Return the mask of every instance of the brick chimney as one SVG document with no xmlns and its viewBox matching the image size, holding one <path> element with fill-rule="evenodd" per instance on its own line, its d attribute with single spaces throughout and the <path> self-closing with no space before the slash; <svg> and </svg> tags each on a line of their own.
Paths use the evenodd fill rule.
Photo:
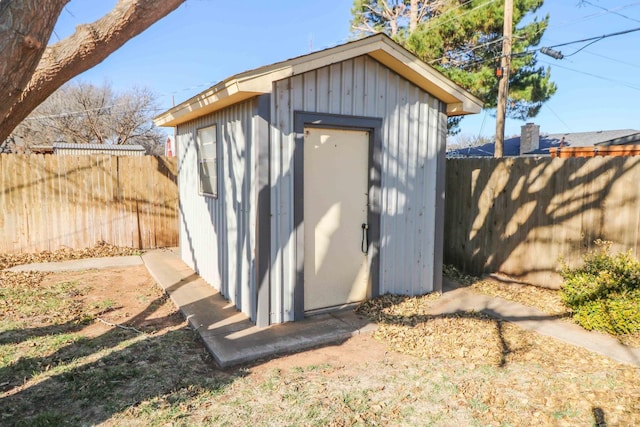
<svg viewBox="0 0 640 427">
<path fill-rule="evenodd" d="M 520 146 L 520 155 L 523 155 L 539 148 L 539 134 L 540 126 L 533 123 L 528 123 L 521 127 Z"/>
</svg>

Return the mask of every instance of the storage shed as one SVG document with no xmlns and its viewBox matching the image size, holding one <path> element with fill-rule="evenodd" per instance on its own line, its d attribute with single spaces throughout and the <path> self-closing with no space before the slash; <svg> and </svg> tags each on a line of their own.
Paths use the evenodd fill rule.
<svg viewBox="0 0 640 427">
<path fill-rule="evenodd" d="M 341 307 L 384 293 L 418 295 L 441 289 L 445 148 L 448 116 L 480 112 L 483 103 L 384 35 L 380 34 L 232 76 L 156 117 L 156 125 L 175 127 L 179 168 L 180 252 L 183 260 L 259 326 L 302 319 L 307 314 Z"/>
</svg>

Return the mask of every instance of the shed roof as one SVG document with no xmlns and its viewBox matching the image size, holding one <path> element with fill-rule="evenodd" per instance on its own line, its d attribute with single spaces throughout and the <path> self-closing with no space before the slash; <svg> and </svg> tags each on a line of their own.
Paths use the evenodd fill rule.
<svg viewBox="0 0 640 427">
<path fill-rule="evenodd" d="M 154 121 L 157 126 L 174 126 L 194 119 L 258 95 L 272 92 L 272 82 L 293 76 L 359 56 L 368 55 L 440 100 L 447 105 L 446 113 L 451 116 L 480 113 L 483 102 L 425 63 L 384 34 L 377 34 L 372 36 L 330 48 L 234 75 L 180 104 L 157 116 Z"/>
</svg>

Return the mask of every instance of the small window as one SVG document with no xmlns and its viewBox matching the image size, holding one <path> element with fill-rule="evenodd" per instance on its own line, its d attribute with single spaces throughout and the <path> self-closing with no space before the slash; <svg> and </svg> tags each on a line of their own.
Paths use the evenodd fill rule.
<svg viewBox="0 0 640 427">
<path fill-rule="evenodd" d="M 217 179 L 217 127 L 214 125 L 204 128 L 198 129 L 197 141 L 198 151 L 198 162 L 200 186 L 200 194 L 216 197 L 218 196 Z"/>
</svg>

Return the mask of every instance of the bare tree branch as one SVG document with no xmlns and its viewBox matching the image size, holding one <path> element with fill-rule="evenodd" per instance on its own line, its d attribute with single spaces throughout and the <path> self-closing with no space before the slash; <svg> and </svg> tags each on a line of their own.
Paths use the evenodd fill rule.
<svg viewBox="0 0 640 427">
<path fill-rule="evenodd" d="M 25 0 L 21 1 L 5 0 L 0 0 L 0 93 L 4 99 L 0 103 L 0 120 L 6 116 L 13 104 L 17 102 L 29 82 L 31 76 L 36 69 L 59 16 L 65 6 L 71 0 L 50 0 L 44 2 L 40 0 Z M 4 141 L 7 135 L 0 132 L 0 141 Z"/>
<path fill-rule="evenodd" d="M 147 88 L 135 88 L 119 93 L 114 92 L 108 83 L 98 86 L 87 83 L 72 82 L 59 89 L 35 109 L 33 113 L 17 126 L 10 138 L 15 143 L 6 147 L 6 151 L 13 148 L 28 151 L 35 145 L 50 145 L 57 142 L 101 144 L 141 144 L 150 152 L 156 154 L 165 138 L 165 134 L 153 125 L 152 118 L 157 109 L 157 96 Z"/>
<path fill-rule="evenodd" d="M 4 34 L 10 34 L 11 29 L 21 28 L 23 22 L 31 19 L 41 21 L 44 15 L 52 16 L 46 22 L 47 32 L 38 27 L 40 31 L 31 38 L 22 37 L 22 49 L 15 48 L 4 56 L 0 51 L 0 71 L 9 64 L 15 64 L 11 70 L 11 74 L 0 73 L 0 82 L 10 81 L 20 74 L 27 75 L 28 84 L 19 86 L 22 90 L 19 97 L 13 97 L 7 108 L 0 106 L 0 141 L 4 140 L 18 124 L 28 116 L 31 111 L 57 89 L 72 78 L 98 64 L 132 38 L 139 34 L 182 4 L 186 0 L 119 0 L 115 7 L 106 15 L 93 23 L 78 26 L 75 33 L 67 38 L 46 48 L 40 56 L 35 54 L 42 48 L 32 47 L 33 52 L 30 61 L 38 64 L 35 69 L 22 64 L 21 56 L 14 56 L 29 50 L 27 41 L 32 40 L 39 43 L 48 39 L 59 14 L 68 0 L 49 0 L 45 2 L 37 0 L 0 0 L 0 41 Z M 12 4 L 22 7 L 29 5 L 19 22 L 12 22 L 11 16 L 6 14 Z"/>
</svg>

